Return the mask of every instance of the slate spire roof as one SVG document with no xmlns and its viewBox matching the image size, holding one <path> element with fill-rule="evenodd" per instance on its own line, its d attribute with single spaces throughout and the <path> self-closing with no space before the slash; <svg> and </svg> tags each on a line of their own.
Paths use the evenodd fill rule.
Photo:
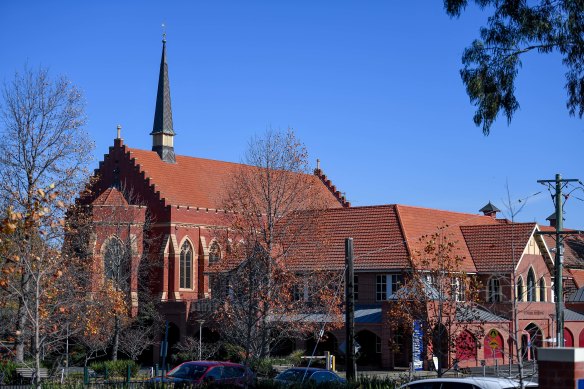
<svg viewBox="0 0 584 389">
<path fill-rule="evenodd" d="M 163 47 L 160 68 L 156 104 L 154 120 L 152 133 L 150 135 L 161 133 L 169 135 L 174 135 L 171 104 L 169 80 L 168 73 L 168 67 L 166 59 L 166 38 L 162 39 Z"/>
</svg>

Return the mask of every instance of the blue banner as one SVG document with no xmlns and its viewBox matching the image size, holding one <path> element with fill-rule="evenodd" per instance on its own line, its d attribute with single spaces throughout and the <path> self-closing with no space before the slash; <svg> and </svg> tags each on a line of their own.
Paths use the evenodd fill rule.
<svg viewBox="0 0 584 389">
<path fill-rule="evenodd" d="M 412 345 L 412 361 L 414 370 L 423 370 L 423 337 L 422 320 L 413 320 Z"/>
</svg>

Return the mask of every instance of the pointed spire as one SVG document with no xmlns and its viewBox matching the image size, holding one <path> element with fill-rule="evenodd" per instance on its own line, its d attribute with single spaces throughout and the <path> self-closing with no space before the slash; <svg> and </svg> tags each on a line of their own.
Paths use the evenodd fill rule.
<svg viewBox="0 0 584 389">
<path fill-rule="evenodd" d="M 175 163 L 175 157 L 173 145 L 173 139 L 174 135 L 171 104 L 170 91 L 168 72 L 168 66 L 166 60 L 166 34 L 164 31 L 162 41 L 163 45 L 159 76 L 155 113 L 152 133 L 153 139 L 153 145 L 152 150 L 157 152 L 165 162 Z"/>
</svg>

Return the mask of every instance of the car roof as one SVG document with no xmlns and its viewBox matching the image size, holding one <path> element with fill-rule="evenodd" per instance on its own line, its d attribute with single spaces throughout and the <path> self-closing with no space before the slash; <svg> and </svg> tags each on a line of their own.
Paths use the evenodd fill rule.
<svg viewBox="0 0 584 389">
<path fill-rule="evenodd" d="M 407 388 L 408 384 L 420 383 L 443 382 L 453 382 L 468 383 L 476 385 L 480 385 L 484 388 L 496 388 L 507 387 L 511 385 L 515 385 L 515 386 L 520 388 L 519 381 L 512 379 L 508 378 L 494 377 L 464 377 L 460 378 L 443 378 L 423 379 L 409 382 L 409 383 L 401 386 L 400 388 Z M 525 381 L 526 387 L 537 387 L 536 383 L 529 381 Z"/>
<path fill-rule="evenodd" d="M 330 371 L 322 368 L 310 367 L 293 367 L 286 370 L 291 370 L 306 371 L 310 372 L 325 371 Z"/>
<path fill-rule="evenodd" d="M 230 366 L 243 367 L 243 365 L 238 363 L 219 361 L 188 361 L 183 363 L 184 364 L 191 364 L 203 366 Z"/>
</svg>

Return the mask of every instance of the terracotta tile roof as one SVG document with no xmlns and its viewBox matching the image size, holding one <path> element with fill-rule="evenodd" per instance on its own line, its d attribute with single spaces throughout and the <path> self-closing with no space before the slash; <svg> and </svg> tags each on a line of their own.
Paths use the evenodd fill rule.
<svg viewBox="0 0 584 389">
<path fill-rule="evenodd" d="M 411 206 L 397 205 L 396 208 L 407 242 L 409 251 L 412 255 L 421 250 L 425 242 L 423 237 L 437 232 L 441 227 L 445 227 L 445 232 L 450 241 L 456 243 L 455 254 L 464 258 L 462 265 L 462 270 L 469 272 L 476 272 L 476 268 L 461 231 L 461 226 L 474 225 L 500 225 L 498 221 L 489 216 L 454 212 Z"/>
<path fill-rule="evenodd" d="M 572 277 L 576 287 L 580 288 L 584 287 L 584 269 L 580 269 L 568 268 L 566 270 L 567 276 L 571 276 Z"/>
<path fill-rule="evenodd" d="M 463 235 L 478 272 L 488 272 L 513 271 L 513 259 L 515 254 L 516 261 L 520 260 L 529 241 L 537 226 L 535 223 L 515 223 L 513 224 L 479 225 L 471 226 L 462 226 L 461 231 Z"/>
<path fill-rule="evenodd" d="M 121 192 L 115 188 L 108 188 L 97 197 L 92 203 L 92 205 L 101 206 L 128 206 L 128 203 Z"/>
<path fill-rule="evenodd" d="M 301 237 L 303 243 L 290 250 L 289 255 L 289 265 L 299 269 L 319 269 L 342 270 L 345 265 L 345 254 L 344 250 L 345 238 L 353 237 L 355 270 L 398 270 L 409 267 L 408 255 L 395 210 L 396 205 L 385 205 L 381 206 L 367 206 L 347 208 L 330 209 L 323 212 L 318 216 L 316 231 L 306 231 L 307 236 Z"/>
<path fill-rule="evenodd" d="M 176 155 L 176 164 L 166 163 L 161 160 L 156 152 L 130 148 L 126 148 L 130 154 L 130 158 L 135 158 L 135 162 L 155 186 L 156 190 L 160 192 L 161 198 L 165 200 L 166 205 L 186 205 L 204 208 L 221 209 L 221 202 L 225 194 L 225 187 L 233 175 L 237 173 L 240 168 L 253 168 L 242 164 Z M 319 187 L 321 187 L 328 207 L 341 207 L 339 200 L 320 181 L 317 176 L 310 176 Z"/>
<path fill-rule="evenodd" d="M 584 234 L 575 234 L 573 235 L 565 235 L 564 242 L 564 266 L 568 268 L 584 269 Z M 546 243 L 549 249 L 555 248 L 556 244 L 555 237 L 554 235 L 543 235 Z M 554 232 L 556 227 L 547 226 L 541 226 L 540 229 L 546 232 Z M 554 253 L 551 257 L 555 257 Z"/>
</svg>

